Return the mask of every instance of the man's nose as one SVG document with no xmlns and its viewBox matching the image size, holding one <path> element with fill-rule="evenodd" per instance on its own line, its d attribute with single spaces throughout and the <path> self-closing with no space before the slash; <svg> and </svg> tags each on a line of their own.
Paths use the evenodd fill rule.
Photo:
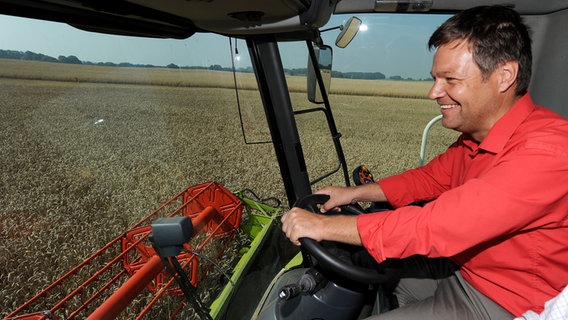
<svg viewBox="0 0 568 320">
<path fill-rule="evenodd" d="M 433 100 L 435 100 L 441 98 L 445 93 L 445 92 L 441 83 L 437 80 L 435 80 L 433 85 L 429 91 L 428 93 L 428 97 Z"/>
</svg>

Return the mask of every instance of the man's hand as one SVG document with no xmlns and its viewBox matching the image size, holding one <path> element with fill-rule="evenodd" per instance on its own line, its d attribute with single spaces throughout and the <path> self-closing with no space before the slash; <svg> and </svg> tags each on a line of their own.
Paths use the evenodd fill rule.
<svg viewBox="0 0 568 320">
<path fill-rule="evenodd" d="M 357 216 L 344 216 L 340 215 L 334 216 L 330 216 L 313 213 L 304 209 L 294 207 L 282 216 L 282 229 L 290 241 L 296 245 L 300 245 L 299 239 L 305 237 L 318 241 L 327 240 L 335 241 L 357 245 L 361 245 L 361 240 L 357 228 Z"/>
<path fill-rule="evenodd" d="M 304 209 L 295 207 L 282 216 L 282 229 L 291 242 L 296 245 L 300 245 L 299 239 L 303 237 L 307 237 L 317 241 L 326 240 L 335 241 L 357 245 L 361 245 L 361 240 L 357 228 L 357 216 L 336 215 L 332 216 L 313 213 Z M 361 201 L 385 201 L 386 199 L 381 187 L 376 183 L 372 183 L 353 187 L 341 187 L 331 186 L 322 189 L 314 193 L 330 195 L 330 199 L 320 207 L 322 213 L 338 208 L 343 205 L 351 204 Z"/>
<path fill-rule="evenodd" d="M 379 184 L 375 183 L 349 187 L 329 186 L 315 192 L 317 194 L 325 194 L 330 196 L 329 200 L 321 206 L 321 211 L 326 212 L 343 205 L 353 204 L 360 201 L 386 201 L 386 198 Z"/>
<path fill-rule="evenodd" d="M 283 215 L 281 220 L 283 225 L 282 228 L 289 240 L 296 245 L 300 245 L 299 238 L 306 237 L 319 241 L 324 239 L 322 230 L 324 229 L 324 221 L 325 216 L 316 214 L 301 208 L 295 207 Z"/>
</svg>

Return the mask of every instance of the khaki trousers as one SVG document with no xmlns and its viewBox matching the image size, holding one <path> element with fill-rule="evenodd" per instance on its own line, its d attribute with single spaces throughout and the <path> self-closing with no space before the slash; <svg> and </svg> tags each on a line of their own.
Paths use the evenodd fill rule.
<svg viewBox="0 0 568 320">
<path fill-rule="evenodd" d="M 511 320 L 514 316 L 496 303 L 479 292 L 463 279 L 457 267 L 448 259 L 443 258 L 437 259 L 432 259 L 417 256 L 402 260 L 402 271 L 401 278 L 394 291 L 399 303 L 399 308 L 381 314 L 375 315 L 366 319 L 385 320 L 488 320 L 504 319 Z"/>
</svg>

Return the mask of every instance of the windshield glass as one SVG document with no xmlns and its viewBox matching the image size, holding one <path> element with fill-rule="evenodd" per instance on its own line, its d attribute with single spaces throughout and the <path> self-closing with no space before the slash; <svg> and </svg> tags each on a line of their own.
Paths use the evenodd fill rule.
<svg viewBox="0 0 568 320">
<path fill-rule="evenodd" d="M 250 189 L 261 198 L 276 198 L 272 205 L 286 204 L 286 197 L 245 41 L 209 34 L 197 34 L 186 40 L 132 38 L 84 32 L 63 24 L 0 16 L 0 28 L 13 31 L 0 35 L 1 154 L 0 159 L 1 190 L 0 195 L 0 316 L 4 316 L 105 244 L 185 188 L 208 181 L 217 181 L 232 191 Z M 447 16 L 360 15 L 364 27 L 346 49 L 334 48 L 332 81 L 329 97 L 349 169 L 365 163 L 378 178 L 417 165 L 423 127 L 439 113 L 437 105 L 426 97 L 431 82 L 429 74 L 432 55 L 426 46 L 429 35 Z M 338 161 L 323 113 L 314 112 L 296 116 L 307 167 L 312 180 L 336 168 Z M 294 111 L 318 107 L 308 102 L 306 95 L 307 48 L 304 42 L 281 43 L 280 49 Z M 428 150 L 428 158 L 445 149 L 457 135 L 438 126 L 431 131 Z M 346 184 L 340 173 L 313 185 L 314 190 L 329 184 Z M 338 30 L 323 33 L 324 42 L 333 46 Z M 349 16 L 333 17 L 325 28 L 342 24 Z"/>
<path fill-rule="evenodd" d="M 333 47 L 333 69 L 329 99 L 338 129 L 342 136 L 341 141 L 349 169 L 364 164 L 371 169 L 376 178 L 398 173 L 419 164 L 423 131 L 428 122 L 440 114 L 438 105 L 426 97 L 433 82 L 430 75 L 433 53 L 428 48 L 427 43 L 430 35 L 449 15 L 435 15 L 363 14 L 356 16 L 363 20 L 359 32 L 347 47 L 343 49 L 333 46 L 340 30 L 332 30 L 322 33 L 323 42 Z M 311 179 L 328 172 L 338 164 L 330 136 L 320 135 L 328 129 L 322 114 L 312 113 L 296 117 L 301 135 Z M 438 122 L 428 133 L 425 156 L 426 160 L 443 151 L 457 137 L 457 133 L 444 129 Z M 352 15 L 333 16 L 323 30 L 343 25 Z M 337 174 L 315 185 L 315 189 L 331 184 L 345 184 L 341 174 Z M 293 105 L 297 109 L 314 107 L 306 101 L 304 93 L 299 93 Z M 284 64 L 297 65 L 294 59 L 283 58 Z M 287 52 L 285 46 L 281 52 Z"/>
</svg>

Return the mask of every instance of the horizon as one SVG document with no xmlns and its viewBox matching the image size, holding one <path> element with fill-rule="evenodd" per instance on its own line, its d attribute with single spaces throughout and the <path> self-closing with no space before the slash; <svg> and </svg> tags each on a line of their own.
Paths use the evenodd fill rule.
<svg viewBox="0 0 568 320">
<path fill-rule="evenodd" d="M 150 68 L 189 69 L 198 69 L 220 71 L 233 71 L 232 66 L 213 65 L 207 66 L 201 66 L 191 65 L 179 66 L 172 63 L 167 65 L 135 64 L 128 62 L 123 62 L 117 63 L 105 61 L 90 61 L 82 60 L 78 57 L 73 55 L 69 56 L 58 55 L 58 57 L 49 56 L 39 52 L 25 51 L 6 49 L 0 48 L 0 59 L 16 60 L 21 61 L 28 61 L 47 62 L 71 64 L 90 66 L 117 67 Z M 333 70 L 331 75 L 339 73 L 343 75 L 361 75 L 352 79 L 369 80 L 391 80 L 414 81 L 427 81 L 432 80 L 431 77 L 427 78 L 413 78 L 409 77 L 405 78 L 399 75 L 387 75 L 379 71 L 339 71 Z M 11 53 L 15 52 L 24 55 L 28 52 L 38 57 L 32 58 L 13 58 L 3 56 L 2 51 Z M 238 72 L 254 72 L 251 65 L 246 67 L 234 68 Z M 307 71 L 307 67 L 302 67 L 298 68 L 284 68 L 284 70 L 292 71 Z M 62 58 L 76 58 L 79 63 L 67 61 L 61 61 Z M 380 75 L 385 77 L 383 78 L 369 78 L 368 75 Z M 291 75 L 306 75 L 304 74 L 295 73 Z M 337 78 L 343 78 L 341 76 Z M 42 57 L 45 59 L 40 59 Z"/>
<path fill-rule="evenodd" d="M 184 40 L 170 39 L 160 39 L 111 35 L 83 31 L 65 24 L 31 19 L 0 15 L 0 28 L 12 32 L 0 34 L 0 48 L 7 50 L 36 52 L 56 58 L 60 56 L 75 56 L 82 61 L 100 63 L 110 62 L 115 64 L 126 63 L 141 65 L 165 66 L 172 64 L 179 66 L 203 66 L 220 65 L 224 67 L 231 67 L 234 61 L 236 69 L 251 67 L 245 40 L 226 37 L 211 33 L 197 34 Z M 390 15 L 373 16 L 360 15 L 367 27 L 366 31 L 361 31 L 347 48 L 341 49 L 334 47 L 334 71 L 345 72 L 380 72 L 387 77 L 398 76 L 403 78 L 422 79 L 430 77 L 430 69 L 433 53 L 428 51 L 426 44 L 429 35 L 447 16 L 427 15 L 410 15 L 404 16 L 392 14 Z M 284 67 L 288 69 L 296 69 L 305 68 L 307 64 L 307 52 L 304 42 L 288 42 L 279 44 Z M 343 24 L 348 17 L 344 16 L 334 16 L 324 28 Z M 326 32 L 321 34 L 325 43 L 334 44 L 338 32 Z M 424 50 L 416 50 L 416 46 L 422 46 Z"/>
</svg>

